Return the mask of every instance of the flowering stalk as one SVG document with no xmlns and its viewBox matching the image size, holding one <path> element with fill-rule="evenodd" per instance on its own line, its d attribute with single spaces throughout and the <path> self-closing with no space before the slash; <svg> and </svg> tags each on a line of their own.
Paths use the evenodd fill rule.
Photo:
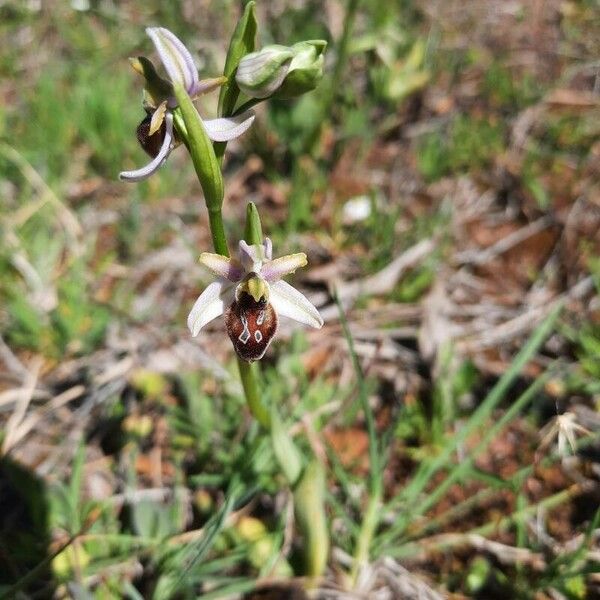
<svg viewBox="0 0 600 600">
<path fill-rule="evenodd" d="M 209 216 L 209 226 L 215 251 L 222 256 L 229 257 L 229 253 L 222 216 L 223 180 L 221 170 L 213 146 L 208 139 L 200 122 L 199 116 L 189 97 L 181 87 L 176 87 L 175 91 L 181 110 L 181 114 L 187 133 L 187 143 L 195 170 L 203 188 Z M 261 400 L 257 378 L 256 367 L 237 356 L 238 366 L 247 404 L 252 414 L 261 425 L 268 430 L 270 426 L 270 415 Z M 258 214 L 252 202 L 248 207 L 247 229 L 245 237 L 249 244 L 262 244 L 262 233 L 259 220 L 256 226 Z"/>
<path fill-rule="evenodd" d="M 148 165 L 134 171 L 124 171 L 119 175 L 123 181 L 139 181 L 152 175 L 167 159 L 171 151 L 182 143 L 188 150 L 205 197 L 213 246 L 216 253 L 203 253 L 199 261 L 216 275 L 216 280 L 209 284 L 198 298 L 188 317 L 188 325 L 192 334 L 197 335 L 204 325 L 220 315 L 224 315 L 228 334 L 237 353 L 240 376 L 249 410 L 270 436 L 274 455 L 294 495 L 298 524 L 304 539 L 308 575 L 315 577 L 321 574 L 325 566 L 329 544 L 323 502 L 324 477 L 316 466 L 304 467 L 302 457 L 274 407 L 265 407 L 259 387 L 255 361 L 263 357 L 277 329 L 279 316 L 287 317 L 318 329 L 324 323 L 317 310 L 304 295 L 282 279 L 307 263 L 306 255 L 302 252 L 273 259 L 271 240 L 263 238 L 259 216 L 254 203 L 248 204 L 245 237 L 239 244 L 239 259 L 230 257 L 222 214 L 224 191 L 221 161 L 227 142 L 243 134 L 252 125 L 254 114 L 235 108 L 241 91 L 234 76 L 243 57 L 253 52 L 256 29 L 253 1 L 247 6 L 232 38 L 223 77 L 200 81 L 191 53 L 174 34 L 163 28 L 149 28 L 147 32 L 154 44 L 169 79 L 160 77 L 149 60 L 141 57 L 132 61 L 135 70 L 145 77 L 144 105 L 146 116 L 138 128 L 137 135 L 141 145 L 153 159 Z M 295 46 L 298 57 L 295 67 L 285 66 L 290 89 L 312 89 L 321 75 L 323 42 L 306 42 Z M 192 102 L 198 95 L 215 89 L 222 85 L 218 119 L 203 120 Z"/>
<path fill-rule="evenodd" d="M 224 75 L 227 79 L 227 81 L 220 90 L 218 111 L 220 116 L 232 116 L 240 91 L 235 80 L 234 75 L 242 58 L 246 55 L 254 51 L 257 28 L 257 24 L 255 12 L 255 2 L 252 0 L 246 4 L 244 12 L 237 25 L 231 39 L 226 58 L 224 69 Z"/>
<path fill-rule="evenodd" d="M 280 420 L 276 409 L 273 405 L 270 412 L 262 400 L 258 382 L 257 365 L 243 359 L 238 355 L 237 359 L 240 376 L 248 408 L 263 428 L 270 432 L 274 453 L 281 469 L 293 491 L 295 512 L 298 525 L 304 539 L 304 567 L 311 582 L 320 576 L 325 568 L 329 549 L 329 537 L 324 509 L 324 475 L 318 461 L 312 461 L 303 471 L 300 453 Z M 254 203 L 250 202 L 247 207 L 245 234 L 245 241 L 252 247 L 263 246 L 262 229 L 258 212 Z M 224 237 L 222 217 L 219 203 L 218 210 L 214 211 L 210 224 L 215 250 L 224 256 L 228 256 L 228 248 Z M 184 120 L 190 135 L 188 139 L 191 154 L 198 177 L 205 176 L 205 166 L 201 163 L 199 154 L 192 153 L 194 131 L 198 132 L 198 128 L 190 128 L 189 124 L 195 118 L 185 109 L 186 103 L 180 100 L 183 110 Z"/>
</svg>

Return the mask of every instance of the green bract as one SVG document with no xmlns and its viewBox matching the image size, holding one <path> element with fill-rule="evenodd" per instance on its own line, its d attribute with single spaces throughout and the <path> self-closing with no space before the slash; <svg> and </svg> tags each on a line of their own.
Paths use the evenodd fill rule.
<svg viewBox="0 0 600 600">
<path fill-rule="evenodd" d="M 243 13 L 238 23 L 231 39 L 225 63 L 223 74 L 228 79 L 221 89 L 219 97 L 219 116 L 231 116 L 234 111 L 236 102 L 239 95 L 239 89 L 234 78 L 234 74 L 243 56 L 254 51 L 255 47 L 255 39 L 258 26 L 255 11 L 255 4 L 254 0 L 250 0 L 246 5 Z"/>
<path fill-rule="evenodd" d="M 327 43 L 322 40 L 312 40 L 298 43 L 290 47 L 279 45 L 269 45 L 259 51 L 248 54 L 240 61 L 236 75 L 236 82 L 239 88 L 249 97 L 259 99 L 267 98 L 272 96 L 287 97 L 294 97 L 314 89 L 322 77 L 323 71 L 324 53 Z"/>
</svg>

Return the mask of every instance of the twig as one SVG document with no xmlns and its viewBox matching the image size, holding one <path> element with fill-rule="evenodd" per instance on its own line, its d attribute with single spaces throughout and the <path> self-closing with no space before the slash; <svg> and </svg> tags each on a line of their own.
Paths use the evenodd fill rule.
<svg viewBox="0 0 600 600">
<path fill-rule="evenodd" d="M 412 268 L 434 250 L 435 246 L 435 242 L 431 239 L 424 239 L 413 246 L 394 259 L 391 263 L 373 275 L 362 279 L 338 285 L 337 289 L 337 293 L 343 304 L 365 294 L 374 295 L 383 294 L 392 290 L 400 278 L 408 269 Z"/>
<path fill-rule="evenodd" d="M 2 454 L 6 455 L 19 440 L 18 433 L 18 429 L 24 418 L 35 389 L 42 364 L 42 359 L 37 358 L 34 362 L 21 390 L 22 394 L 15 407 L 6 425 L 6 432 L 2 447 Z"/>
<path fill-rule="evenodd" d="M 0 359 L 10 371 L 19 376 L 23 380 L 27 377 L 28 373 L 27 369 L 5 342 L 0 333 Z"/>
<path fill-rule="evenodd" d="M 592 276 L 588 276 L 580 281 L 568 291 L 553 300 L 542 305 L 533 307 L 524 313 L 491 329 L 485 329 L 483 335 L 474 339 L 468 339 L 457 342 L 457 351 L 469 353 L 496 346 L 512 340 L 530 330 L 543 320 L 559 304 L 565 300 L 581 298 L 593 288 L 594 284 Z"/>
<path fill-rule="evenodd" d="M 386 581 L 389 586 L 395 591 L 399 598 L 403 598 L 407 600 L 443 600 L 444 596 L 429 586 L 426 581 L 415 575 L 391 558 L 385 557 L 378 566 L 377 571 Z"/>
<path fill-rule="evenodd" d="M 547 510 L 562 504 L 594 489 L 595 482 L 587 481 L 574 484 L 569 487 L 543 499 L 537 503 L 528 506 L 498 520 L 493 521 L 464 533 L 453 533 L 436 535 L 414 542 L 410 542 L 396 551 L 391 550 L 390 555 L 398 557 L 409 557 L 416 562 L 420 562 L 430 559 L 430 551 L 445 551 L 465 545 L 471 545 L 481 537 L 500 533 L 505 531 L 515 523 L 531 517 L 541 510 Z"/>
<path fill-rule="evenodd" d="M 390 292 L 404 273 L 415 266 L 434 250 L 436 243 L 431 238 L 420 241 L 397 257 L 389 264 L 381 270 L 373 275 L 359 280 L 338 284 L 336 290 L 342 306 L 348 310 L 361 295 L 380 295 Z M 320 310 L 321 316 L 325 322 L 337 319 L 339 314 L 337 307 L 335 303 Z"/>
<path fill-rule="evenodd" d="M 552 217 L 545 216 L 521 228 L 506 236 L 491 246 L 483 250 L 477 249 L 470 249 L 459 253 L 455 256 L 455 260 L 460 263 L 469 263 L 475 265 L 482 265 L 502 254 L 552 225 L 553 221 Z"/>
</svg>

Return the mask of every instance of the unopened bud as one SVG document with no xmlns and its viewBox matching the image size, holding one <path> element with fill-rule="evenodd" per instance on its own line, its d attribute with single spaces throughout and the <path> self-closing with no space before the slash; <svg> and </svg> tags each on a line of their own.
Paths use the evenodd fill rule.
<svg viewBox="0 0 600 600">
<path fill-rule="evenodd" d="M 283 97 L 294 97 L 315 89 L 323 75 L 324 54 L 327 44 L 324 40 L 313 40 L 296 43 L 292 48 L 294 55 L 286 77 L 277 94 Z"/>
<path fill-rule="evenodd" d="M 248 96 L 260 99 L 269 97 L 280 87 L 285 78 L 294 55 L 290 48 L 279 45 L 270 45 L 259 51 L 248 54 L 239 63 L 236 75 L 236 81 L 239 88 Z"/>
<path fill-rule="evenodd" d="M 236 81 L 239 88 L 247 95 L 253 98 L 262 99 L 275 95 L 286 97 L 298 96 L 315 88 L 322 77 L 324 60 L 323 55 L 327 43 L 322 40 L 313 40 L 298 43 L 290 47 L 278 45 L 267 46 L 261 50 L 247 55 L 240 61 L 236 75 Z"/>
</svg>

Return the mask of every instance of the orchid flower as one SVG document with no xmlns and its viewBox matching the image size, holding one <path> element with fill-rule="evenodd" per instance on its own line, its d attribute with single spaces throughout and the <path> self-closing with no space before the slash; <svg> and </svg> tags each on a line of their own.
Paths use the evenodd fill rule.
<svg viewBox="0 0 600 600">
<path fill-rule="evenodd" d="M 242 359 L 250 362 L 261 359 L 276 332 L 280 315 L 319 329 L 324 323 L 317 310 L 306 297 L 281 278 L 308 264 L 306 255 L 300 252 L 272 260 L 272 243 L 267 237 L 261 245 L 250 245 L 242 240 L 239 244 L 239 261 L 216 254 L 204 253 L 200 256 L 200 263 L 218 276 L 217 280 L 208 285 L 195 303 L 188 317 L 188 328 L 195 337 L 207 323 L 224 313 L 227 330 L 237 353 Z"/>
<path fill-rule="evenodd" d="M 226 79 L 222 77 L 214 79 L 200 80 L 191 54 L 182 42 L 170 31 L 162 27 L 146 28 L 146 32 L 153 42 L 162 63 L 169 77 L 169 81 L 159 77 L 150 61 L 142 57 L 131 60 L 133 68 L 146 78 L 146 87 L 144 95 L 144 108 L 148 114 L 138 128 L 137 135 L 141 145 L 153 159 L 149 164 L 137 170 L 121 172 L 119 176 L 121 180 L 133 182 L 144 180 L 154 173 L 167 159 L 169 155 L 179 142 L 174 132 L 174 109 L 178 106 L 173 91 L 173 86 L 181 84 L 192 99 L 219 87 Z M 242 135 L 251 125 L 255 115 L 249 111 L 235 117 L 221 118 L 201 121 L 211 141 L 228 142 Z"/>
</svg>

